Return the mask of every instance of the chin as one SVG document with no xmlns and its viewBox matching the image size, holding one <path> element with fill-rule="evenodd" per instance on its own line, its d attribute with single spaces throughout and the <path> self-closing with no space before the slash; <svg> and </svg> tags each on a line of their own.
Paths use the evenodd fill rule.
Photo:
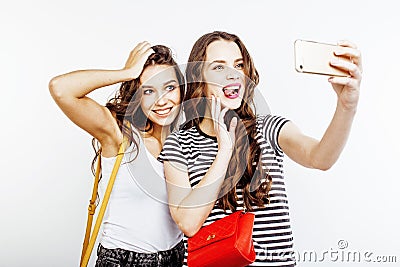
<svg viewBox="0 0 400 267">
<path fill-rule="evenodd" d="M 226 107 L 231 110 L 235 110 L 239 108 L 241 106 L 242 100 L 243 99 L 239 98 L 234 100 L 223 101 L 221 104 L 224 109 Z"/>
<path fill-rule="evenodd" d="M 163 120 L 157 119 L 159 120 L 153 120 L 153 123 L 158 125 L 162 127 L 167 127 L 171 125 L 173 121 L 174 120 L 167 119 Z"/>
<path fill-rule="evenodd" d="M 161 119 L 159 118 L 151 118 L 151 120 L 153 123 L 158 125 L 162 127 L 167 127 L 171 125 L 174 121 L 176 117 L 177 116 L 169 116 L 169 117 Z"/>
</svg>

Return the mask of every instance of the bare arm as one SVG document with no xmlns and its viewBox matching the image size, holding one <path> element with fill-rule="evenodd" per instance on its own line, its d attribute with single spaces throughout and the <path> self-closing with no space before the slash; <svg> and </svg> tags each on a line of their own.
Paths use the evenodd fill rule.
<svg viewBox="0 0 400 267">
<path fill-rule="evenodd" d="M 122 135 L 114 118 L 109 110 L 88 97 L 86 95 L 95 90 L 102 87 L 134 79 L 138 77 L 148 56 L 153 52 L 147 42 L 143 42 L 136 46 L 131 53 L 124 68 L 120 70 L 81 70 L 68 73 L 54 77 L 49 84 L 50 93 L 57 104 L 61 109 L 74 123 L 97 139 L 101 144 L 103 148 L 103 154 L 106 156 L 113 156 L 117 154 L 118 147 L 122 139 Z"/>
<path fill-rule="evenodd" d="M 214 99 L 212 110 L 214 121 L 214 129 L 217 134 L 218 146 L 218 152 L 213 163 L 199 183 L 193 189 L 190 184 L 187 169 L 180 167 L 175 163 L 165 161 L 164 165 L 165 169 L 165 174 L 167 182 L 170 207 L 172 217 L 184 234 L 190 237 L 194 235 L 201 227 L 211 211 L 216 201 L 223 182 L 232 153 L 235 136 L 235 131 L 237 123 L 236 118 L 232 119 L 228 132 L 223 122 L 224 116 L 227 110 L 226 108 L 220 112 L 220 102 L 218 98 L 217 104 L 214 107 Z M 215 123 L 215 118 L 218 118 L 218 123 Z"/>
<path fill-rule="evenodd" d="M 306 167 L 327 170 L 336 162 L 342 151 L 348 138 L 356 111 L 359 98 L 360 85 L 361 81 L 361 54 L 354 45 L 348 42 L 341 42 L 341 49 L 335 53 L 352 58 L 353 63 L 349 63 L 344 61 L 334 61 L 330 63 L 336 67 L 348 71 L 351 77 L 331 77 L 329 80 L 338 97 L 336 110 L 332 119 L 328 127 L 320 141 L 302 134 L 300 130 L 291 122 L 286 123 L 282 128 L 279 137 L 279 143 L 283 151 L 292 159 L 298 163 Z"/>
<path fill-rule="evenodd" d="M 184 171 L 173 163 L 167 162 L 164 163 L 165 170 L 165 175 L 167 179 L 170 210 L 172 217 L 184 234 L 190 237 L 194 235 L 201 227 L 214 206 L 223 182 L 229 161 L 231 156 L 231 152 L 218 152 L 218 153 L 212 165 L 199 183 L 193 188 L 190 186 L 188 173 Z"/>
</svg>

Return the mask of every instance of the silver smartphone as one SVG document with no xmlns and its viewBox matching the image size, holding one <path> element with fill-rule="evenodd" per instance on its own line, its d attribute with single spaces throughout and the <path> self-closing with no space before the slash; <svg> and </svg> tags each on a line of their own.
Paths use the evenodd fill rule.
<svg viewBox="0 0 400 267">
<path fill-rule="evenodd" d="M 334 76 L 344 76 L 342 77 L 350 76 L 348 72 L 334 67 L 330 65 L 330 61 L 336 57 L 339 60 L 351 61 L 346 57 L 341 57 L 334 54 L 335 49 L 339 46 L 336 45 L 304 40 L 297 39 L 294 44 L 295 58 L 295 68 L 297 72 L 304 73 L 308 73 L 325 75 Z"/>
</svg>

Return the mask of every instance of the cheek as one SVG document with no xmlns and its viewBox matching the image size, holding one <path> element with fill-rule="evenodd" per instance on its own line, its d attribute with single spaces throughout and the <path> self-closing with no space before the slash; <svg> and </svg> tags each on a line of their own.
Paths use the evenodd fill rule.
<svg viewBox="0 0 400 267">
<path fill-rule="evenodd" d="M 243 71 L 240 71 L 239 75 L 240 79 L 244 82 L 245 81 L 247 76 L 245 74 Z"/>
<path fill-rule="evenodd" d="M 223 83 L 224 79 L 225 76 L 224 76 L 223 72 L 214 72 L 209 74 L 204 77 L 205 82 L 208 83 L 219 85 L 221 85 Z"/>
<path fill-rule="evenodd" d="M 224 77 L 223 72 L 205 72 L 203 76 L 204 82 L 204 93 L 207 97 L 211 97 L 211 95 L 219 96 L 222 92 L 221 89 L 224 83 Z"/>
<path fill-rule="evenodd" d="M 221 88 L 223 87 L 218 84 L 209 83 L 205 85 L 205 94 L 207 97 L 211 97 L 211 95 L 218 96 L 223 93 L 222 92 Z"/>
<path fill-rule="evenodd" d="M 150 110 L 154 104 L 154 99 L 152 97 L 148 96 L 143 96 L 141 100 L 141 105 L 140 105 L 143 111 L 148 110 Z"/>
<path fill-rule="evenodd" d="M 180 88 L 176 88 L 173 92 L 173 94 L 172 99 L 175 104 L 180 104 L 181 100 L 181 97 Z"/>
</svg>

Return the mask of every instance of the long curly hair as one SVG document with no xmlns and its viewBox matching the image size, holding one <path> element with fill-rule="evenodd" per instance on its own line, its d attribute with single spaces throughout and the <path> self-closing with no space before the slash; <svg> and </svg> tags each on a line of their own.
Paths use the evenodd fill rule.
<svg viewBox="0 0 400 267">
<path fill-rule="evenodd" d="M 255 205 L 260 207 L 269 202 L 269 193 L 272 183 L 272 178 L 263 167 L 260 159 L 261 149 L 256 139 L 257 130 L 255 108 L 253 100 L 255 87 L 259 84 L 259 76 L 252 59 L 248 51 L 241 40 L 236 35 L 220 31 L 215 31 L 204 35 L 197 40 L 194 45 L 189 56 L 186 72 L 187 89 L 184 104 L 184 108 L 187 121 L 183 128 L 188 129 L 194 126 L 198 127 L 204 117 L 206 106 L 205 88 L 207 83 L 202 76 L 202 71 L 204 63 L 206 59 L 206 50 L 209 44 L 215 41 L 220 40 L 230 41 L 236 43 L 240 50 L 243 58 L 244 69 L 244 73 L 246 77 L 245 90 L 241 105 L 238 109 L 229 111 L 224 118 L 227 125 L 234 116 L 238 117 L 238 123 L 235 135 L 236 140 L 234 150 L 228 166 L 225 178 L 217 204 L 221 208 L 225 210 L 229 209 L 235 211 L 238 205 L 237 200 L 236 185 L 243 189 L 244 204 L 247 210 L 253 210 L 252 206 Z M 255 183 L 256 189 L 252 190 Z"/>
<path fill-rule="evenodd" d="M 142 72 L 138 78 L 128 81 L 122 82 L 120 88 L 116 91 L 115 96 L 106 103 L 106 106 L 115 117 L 122 134 L 128 138 L 129 144 L 133 144 L 133 149 L 136 153 L 132 160 L 135 159 L 139 150 L 139 146 L 137 142 L 137 138 L 134 138 L 134 133 L 137 134 L 137 131 L 132 131 L 132 127 L 142 132 L 151 133 L 153 127 L 153 123 L 146 115 L 141 108 L 142 90 L 137 90 L 141 87 L 140 79 L 143 72 L 148 66 L 161 65 L 165 65 L 173 67 L 178 80 L 181 99 L 180 102 L 182 102 L 185 92 L 185 79 L 178 65 L 174 59 L 171 49 L 162 45 L 151 46 L 154 51 L 154 53 L 150 55 L 144 65 Z M 92 145 L 95 151 L 95 156 L 92 162 L 92 172 L 95 173 L 95 163 L 101 152 L 100 144 L 94 137 L 92 140 Z M 178 127 L 179 117 L 178 115 L 171 124 L 169 129 L 172 130 Z"/>
</svg>

